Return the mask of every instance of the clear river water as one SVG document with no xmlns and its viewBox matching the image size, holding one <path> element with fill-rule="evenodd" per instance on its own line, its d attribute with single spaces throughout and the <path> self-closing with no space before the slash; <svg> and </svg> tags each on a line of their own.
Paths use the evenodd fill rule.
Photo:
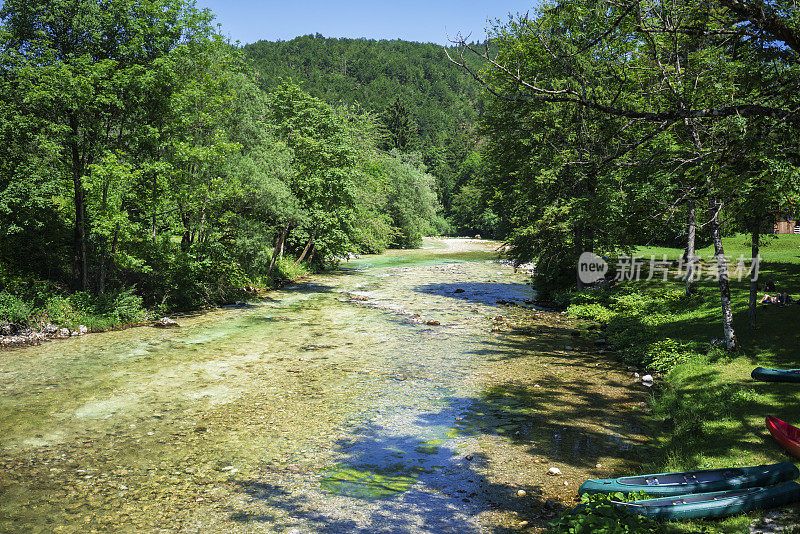
<svg viewBox="0 0 800 534">
<path fill-rule="evenodd" d="M 637 463 L 647 445 L 641 421 L 648 392 L 621 366 L 596 351 L 592 331 L 561 314 L 535 309 L 525 275 L 498 261 L 494 242 L 460 239 L 428 240 L 422 249 L 358 258 L 335 271 L 309 277 L 245 307 L 225 308 L 177 318 L 181 327 L 167 330 L 146 327 L 103 333 L 0 352 L 0 532 L 357 532 L 361 533 L 538 531 L 572 501 L 583 479 L 623 472 Z M 562 475 L 548 476 L 549 468 L 558 467 Z"/>
</svg>

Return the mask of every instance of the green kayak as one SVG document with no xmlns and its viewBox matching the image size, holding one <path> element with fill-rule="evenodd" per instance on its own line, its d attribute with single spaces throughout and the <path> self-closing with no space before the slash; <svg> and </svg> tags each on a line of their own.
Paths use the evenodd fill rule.
<svg viewBox="0 0 800 534">
<path fill-rule="evenodd" d="M 643 500 L 630 503 L 611 501 L 616 505 L 625 508 L 632 513 L 649 517 L 667 520 L 683 520 L 688 519 L 722 517 L 748 512 L 757 509 L 783 506 L 800 500 L 800 484 L 791 481 L 768 487 L 759 487 L 728 491 L 684 495 Z"/>
<path fill-rule="evenodd" d="M 606 494 L 617 492 L 627 493 L 642 491 L 653 496 L 668 496 L 692 493 L 703 493 L 773 485 L 781 482 L 793 480 L 800 475 L 797 467 L 792 462 L 782 462 L 777 464 L 750 467 L 718 469 L 630 476 L 611 479 L 589 479 L 580 486 L 579 493 L 602 493 Z"/>
<path fill-rule="evenodd" d="M 761 367 L 757 367 L 752 371 L 751 376 L 754 380 L 770 382 L 789 382 L 800 383 L 800 369 L 768 369 Z"/>
</svg>

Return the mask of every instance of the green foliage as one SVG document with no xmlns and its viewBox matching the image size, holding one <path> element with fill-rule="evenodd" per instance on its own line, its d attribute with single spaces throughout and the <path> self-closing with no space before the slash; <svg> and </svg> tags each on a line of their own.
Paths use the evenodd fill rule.
<svg viewBox="0 0 800 534">
<path fill-rule="evenodd" d="M 652 370 L 666 373 L 677 365 L 697 356 L 700 347 L 696 344 L 682 343 L 659 335 L 660 328 L 677 320 L 676 313 L 695 307 L 702 298 L 700 292 L 688 298 L 680 289 L 638 290 L 629 287 L 622 287 L 613 290 L 576 292 L 568 294 L 569 304 L 567 314 L 573 317 L 597 321 L 607 325 L 605 335 L 617 351 L 618 357 L 628 363 L 640 365 Z"/>
<path fill-rule="evenodd" d="M 536 258 L 536 268 L 533 276 L 532 285 L 541 300 L 550 300 L 554 294 L 565 291 L 570 288 L 574 288 L 577 275 L 578 256 L 557 246 L 549 246 L 541 249 Z M 514 248 L 511 254 L 518 263 L 522 263 L 532 258 L 522 251 L 530 247 L 536 246 L 527 240 L 538 241 L 543 238 L 536 234 L 534 230 L 524 229 L 515 231 L 511 238 Z"/>
<path fill-rule="evenodd" d="M 169 310 L 217 304 L 242 297 L 242 287 L 257 282 L 272 285 L 308 268 L 290 264 L 289 256 L 317 268 L 357 250 L 381 251 L 392 242 L 411 247 L 432 229 L 441 230 L 435 179 L 424 172 L 420 155 L 389 156 L 378 149 L 384 130 L 378 117 L 355 105 L 335 108 L 288 83 L 270 85 L 271 94 L 264 93 L 242 53 L 211 30 L 211 15 L 179 0 L 160 0 L 143 4 L 129 0 L 82 0 L 66 9 L 63 0 L 50 0 L 37 6 L 8 1 L 1 10 L 0 65 L 7 76 L 0 78 L 0 148 L 9 156 L 0 163 L 0 250 L 4 289 L 26 301 L 26 287 L 11 288 L 15 280 L 51 281 L 58 289 L 31 298 L 37 307 L 67 286 L 102 300 L 111 288 L 135 286 L 148 305 Z M 50 303 L 52 315 L 73 322 L 83 317 L 108 315 L 96 301 L 65 303 L 57 299 Z M 406 127 L 411 127 L 410 116 L 398 100 L 395 108 Z M 79 37 L 70 41 L 62 27 Z"/>
<path fill-rule="evenodd" d="M 601 323 L 607 323 L 614 314 L 611 310 L 600 304 L 594 303 L 588 304 L 574 304 L 570 305 L 567 312 L 569 316 L 578 318 L 595 320 Z"/>
<path fill-rule="evenodd" d="M 625 495 L 620 492 L 608 495 L 582 495 L 581 500 L 581 505 L 552 523 L 546 533 L 552 534 L 658 534 L 666 532 L 665 525 L 654 520 L 630 513 L 622 507 L 615 505 L 610 501 L 629 502 L 648 497 L 643 494 L 635 494 Z"/>
<path fill-rule="evenodd" d="M 477 140 L 471 134 L 483 104 L 481 90 L 466 74 L 450 63 L 440 46 L 428 43 L 417 43 L 398 40 L 386 41 L 326 38 L 318 34 L 304 36 L 283 42 L 261 41 L 244 46 L 244 53 L 258 70 L 262 87 L 272 91 L 288 78 L 300 83 L 304 91 L 334 106 L 342 105 L 364 110 L 381 116 L 382 139 L 379 144 L 385 149 L 396 148 L 405 152 L 418 150 L 428 170 L 436 179 L 436 191 L 446 216 L 457 216 L 458 210 L 452 203 L 452 198 L 458 191 L 458 172 Z"/>
<path fill-rule="evenodd" d="M 675 366 L 688 360 L 692 355 L 688 348 L 671 339 L 667 338 L 655 342 L 649 345 L 643 358 L 643 362 L 648 368 L 665 373 L 669 371 Z"/>
<path fill-rule="evenodd" d="M 2 291 L 0 294 L 0 322 L 19 323 L 26 322 L 32 311 L 30 304 L 12 294 Z"/>
<path fill-rule="evenodd" d="M 54 295 L 47 300 L 41 310 L 49 321 L 73 330 L 82 325 L 93 331 L 100 331 L 113 327 L 143 321 L 146 317 L 146 313 L 142 305 L 142 298 L 135 294 L 131 288 L 115 291 L 111 291 L 98 296 L 85 292 L 77 292 L 68 296 Z"/>
<path fill-rule="evenodd" d="M 437 220 L 438 203 L 434 190 L 434 178 L 425 172 L 425 166 L 419 159 L 418 154 L 404 155 L 394 151 L 391 158 L 383 159 L 383 168 L 390 184 L 388 193 L 386 210 L 390 217 L 393 233 L 389 245 L 398 248 L 416 248 L 421 246 L 424 235 L 433 235 L 441 233 L 443 222 Z"/>
</svg>

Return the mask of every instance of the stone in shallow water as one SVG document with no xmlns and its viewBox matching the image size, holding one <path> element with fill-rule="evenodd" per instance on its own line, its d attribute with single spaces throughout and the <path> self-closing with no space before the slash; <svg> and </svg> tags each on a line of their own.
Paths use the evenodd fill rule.
<svg viewBox="0 0 800 534">
<path fill-rule="evenodd" d="M 154 322 L 153 326 L 157 328 L 174 328 L 180 326 L 177 322 L 170 318 L 166 317 L 162 317 L 162 318 Z"/>
</svg>

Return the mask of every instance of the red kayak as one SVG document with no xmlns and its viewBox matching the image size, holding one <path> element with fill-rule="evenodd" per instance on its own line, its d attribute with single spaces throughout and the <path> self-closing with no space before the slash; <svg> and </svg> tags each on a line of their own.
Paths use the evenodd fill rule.
<svg viewBox="0 0 800 534">
<path fill-rule="evenodd" d="M 800 429 L 774 417 L 767 417 L 766 420 L 767 427 L 774 438 L 785 450 L 796 457 L 800 458 Z"/>
</svg>

